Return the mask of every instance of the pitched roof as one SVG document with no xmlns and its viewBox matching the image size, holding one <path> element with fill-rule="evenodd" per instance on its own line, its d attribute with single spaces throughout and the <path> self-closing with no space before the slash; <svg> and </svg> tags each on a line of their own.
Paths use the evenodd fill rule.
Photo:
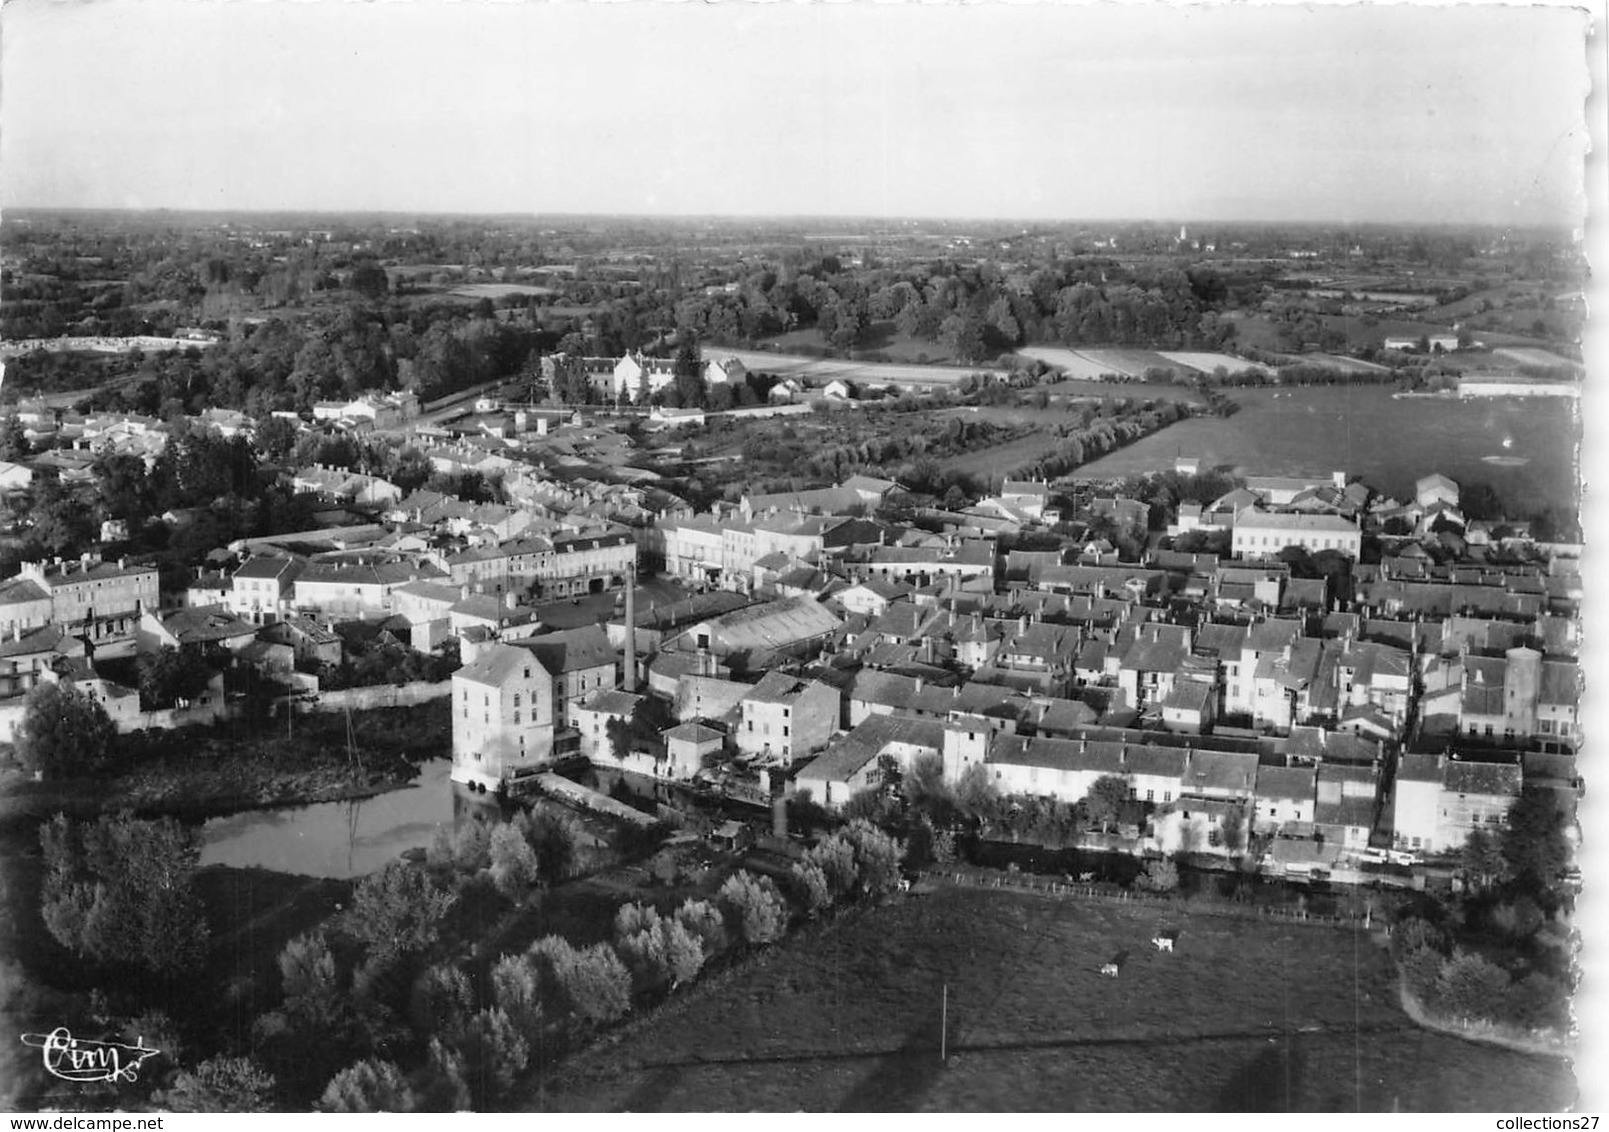
<svg viewBox="0 0 1609 1132">
<path fill-rule="evenodd" d="M 1260 798 L 1272 798 L 1287 799 L 1305 802 L 1314 800 L 1316 793 L 1316 769 L 1312 767 L 1290 767 L 1258 766 L 1255 793 Z"/>
<path fill-rule="evenodd" d="M 258 631 L 257 626 L 231 613 L 221 605 L 183 608 L 158 614 L 158 619 L 165 630 L 179 641 L 180 645 L 223 641 L 245 637 L 254 637 Z"/>
<path fill-rule="evenodd" d="M 491 687 L 502 687 L 513 676 L 531 667 L 531 654 L 524 649 L 498 643 L 490 645 L 480 651 L 475 660 L 454 673 L 454 680 L 460 679 Z"/>
<path fill-rule="evenodd" d="M 638 705 L 645 697 L 620 690 L 604 690 L 598 692 L 583 704 L 584 709 L 590 711 L 628 717 L 634 714 Z"/>
<path fill-rule="evenodd" d="M 780 704 L 791 704 L 814 682 L 805 680 L 776 670 L 767 671 L 761 679 L 742 699 L 750 701 Z"/>
<path fill-rule="evenodd" d="M 1197 749 L 1191 751 L 1187 767 L 1182 780 L 1182 789 L 1197 791 L 1212 789 L 1251 793 L 1258 768 L 1258 757 L 1255 753 L 1218 751 Z"/>
<path fill-rule="evenodd" d="M 1423 782 L 1440 784 L 1442 780 L 1442 768 L 1443 758 L 1437 755 L 1409 752 L 1401 756 L 1396 777 L 1399 782 L 1406 781 Z"/>
<path fill-rule="evenodd" d="M 1575 707 L 1579 702 L 1581 685 L 1579 666 L 1576 662 L 1563 660 L 1544 660 L 1541 665 L 1541 675 L 1538 699 L 1540 704 Z"/>
<path fill-rule="evenodd" d="M 533 653 L 553 676 L 570 672 L 615 665 L 619 657 L 602 628 L 596 625 L 587 625 L 545 634 L 517 642 L 517 647 Z"/>
<path fill-rule="evenodd" d="M 1374 820 L 1374 798 L 1350 796 L 1333 801 L 1320 801 L 1316 803 L 1314 813 L 1314 824 L 1356 827 L 1367 829 L 1372 828 Z"/>
<path fill-rule="evenodd" d="M 841 624 L 841 619 L 812 597 L 802 596 L 747 607 L 723 614 L 709 621 L 713 637 L 728 651 L 778 648 L 829 634 Z"/>
<path fill-rule="evenodd" d="M 802 770 L 799 777 L 832 781 L 844 781 L 876 758 L 891 744 L 896 743 L 928 749 L 935 752 L 942 750 L 944 726 L 940 720 L 877 714 L 869 717 L 848 733 L 835 739 L 824 752 Z"/>
<path fill-rule="evenodd" d="M 31 578 L 13 577 L 0 583 L 0 605 L 16 604 L 49 600 L 50 593 Z"/>
<path fill-rule="evenodd" d="M 294 580 L 300 569 L 300 563 L 293 559 L 273 556 L 252 555 L 230 576 L 234 578 L 255 579 L 281 579 L 287 581 Z"/>
<path fill-rule="evenodd" d="M 1341 517 L 1327 514 L 1242 512 L 1236 519 L 1236 530 L 1297 531 L 1359 534 L 1358 524 Z"/>
<path fill-rule="evenodd" d="M 1161 708 L 1204 713 L 1216 692 L 1212 685 L 1198 681 L 1180 679 L 1175 682 L 1161 703 Z"/>
<path fill-rule="evenodd" d="M 1446 762 L 1443 779 L 1444 787 L 1449 792 L 1464 794 L 1478 794 L 1517 797 L 1521 791 L 1522 769 L 1518 763 L 1489 763 L 1455 759 Z"/>
<path fill-rule="evenodd" d="M 66 629 L 57 625 L 44 625 L 21 633 L 14 637 L 7 637 L 0 641 L 0 657 L 11 657 L 51 653 L 55 651 L 66 635 Z"/>
<path fill-rule="evenodd" d="M 661 738 L 667 742 L 680 741 L 700 744 L 724 739 L 724 733 L 697 721 L 689 721 L 662 731 Z"/>
<path fill-rule="evenodd" d="M 321 561 L 309 563 L 296 580 L 297 584 L 396 585 L 416 580 L 445 576 L 443 572 L 429 563 L 414 564 L 404 561 L 358 562 Z"/>
<path fill-rule="evenodd" d="M 310 642 L 317 644 L 329 644 L 341 642 L 341 637 L 306 615 L 300 614 L 285 618 L 274 624 L 287 627 L 286 629 L 305 636 Z"/>
</svg>

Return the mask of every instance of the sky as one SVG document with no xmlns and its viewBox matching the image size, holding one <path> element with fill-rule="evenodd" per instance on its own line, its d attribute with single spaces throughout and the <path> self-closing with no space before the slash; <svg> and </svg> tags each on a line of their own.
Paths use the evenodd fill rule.
<svg viewBox="0 0 1609 1132">
<path fill-rule="evenodd" d="M 1585 92 L 1584 14 L 1563 8 L 819 3 L 370 0 L 13 0 L 0 10 L 0 206 L 1022 218 L 1580 223 Z"/>
</svg>

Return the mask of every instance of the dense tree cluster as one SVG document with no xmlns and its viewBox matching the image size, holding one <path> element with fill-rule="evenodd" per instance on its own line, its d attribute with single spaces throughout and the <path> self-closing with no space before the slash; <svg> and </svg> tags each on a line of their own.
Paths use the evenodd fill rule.
<svg viewBox="0 0 1609 1132">
<path fill-rule="evenodd" d="M 818 328 L 833 349 L 844 353 L 871 340 L 874 327 L 892 328 L 909 337 L 930 342 L 962 361 L 982 361 L 1030 342 L 1217 349 L 1234 339 L 1235 325 L 1219 312 L 1255 301 L 1265 287 L 1265 272 L 1222 271 L 1212 267 L 1147 266 L 1094 257 L 1066 259 L 1006 272 L 991 262 L 971 263 L 938 260 L 913 268 L 848 268 L 829 255 L 807 263 L 766 266 L 747 273 L 735 288 L 687 296 L 674 306 L 676 324 L 720 343 L 748 342 L 799 328 Z"/>
<path fill-rule="evenodd" d="M 81 824 L 59 815 L 40 829 L 45 871 L 41 905 L 46 927 L 58 942 L 78 954 L 115 967 L 128 967 L 171 980 L 192 969 L 206 947 L 207 928 L 192 884 L 198 853 L 193 837 L 173 818 L 145 822 L 124 814 Z"/>
<path fill-rule="evenodd" d="M 68 684 L 48 680 L 36 686 L 25 696 L 23 716 L 16 729 L 13 742 L 17 759 L 26 768 L 49 778 L 60 778 L 99 773 L 109 766 L 115 754 L 116 731 L 104 708 L 88 694 Z"/>
</svg>

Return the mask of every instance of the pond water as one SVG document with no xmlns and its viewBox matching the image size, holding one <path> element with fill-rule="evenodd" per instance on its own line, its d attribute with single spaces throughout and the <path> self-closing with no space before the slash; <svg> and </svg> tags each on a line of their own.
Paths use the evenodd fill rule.
<svg viewBox="0 0 1609 1132">
<path fill-rule="evenodd" d="M 1576 402 L 1563 398 L 1393 398 L 1391 386 L 1343 386 L 1226 390 L 1242 408 L 1230 418 L 1200 417 L 1182 421 L 1077 469 L 1077 479 L 1140 474 L 1171 467 L 1177 454 L 1198 457 L 1203 467 L 1234 465 L 1250 474 L 1295 475 L 1343 470 L 1400 499 L 1410 497 L 1418 478 L 1438 471 L 1460 482 L 1483 482 L 1492 486 L 1519 517 L 1548 505 L 1569 506 L 1576 497 L 1576 449 L 1582 426 Z"/>
<path fill-rule="evenodd" d="M 424 764 L 416 781 L 408 787 L 366 799 L 251 811 L 206 820 L 200 831 L 200 866 L 256 867 L 309 876 L 344 879 L 367 874 L 396 859 L 406 850 L 427 847 L 439 827 L 453 825 L 456 809 L 472 802 L 463 788 L 450 782 L 451 759 L 439 758 Z"/>
</svg>

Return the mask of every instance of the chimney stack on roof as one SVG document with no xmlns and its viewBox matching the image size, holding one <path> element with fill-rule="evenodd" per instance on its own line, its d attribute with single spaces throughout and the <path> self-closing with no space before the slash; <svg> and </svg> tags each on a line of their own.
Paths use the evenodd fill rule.
<svg viewBox="0 0 1609 1132">
<path fill-rule="evenodd" d="M 625 641 L 623 683 L 624 691 L 634 694 L 636 686 L 635 596 L 634 587 L 634 570 L 627 570 L 625 582 Z"/>
</svg>

